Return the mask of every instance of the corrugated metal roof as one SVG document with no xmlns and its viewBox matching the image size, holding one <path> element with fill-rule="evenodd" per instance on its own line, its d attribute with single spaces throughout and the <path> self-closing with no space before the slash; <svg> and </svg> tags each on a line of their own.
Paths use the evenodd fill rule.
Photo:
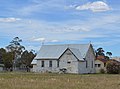
<svg viewBox="0 0 120 89">
<path fill-rule="evenodd" d="M 83 57 L 82 57 L 80 52 L 79 49 L 73 48 L 69 48 L 78 59 L 79 60 L 84 61 Z"/>
<path fill-rule="evenodd" d="M 67 48 L 70 48 L 78 58 L 84 58 L 85 57 L 90 45 L 91 44 L 65 44 L 63 45 L 43 45 L 35 58 L 36 59 L 58 59 L 63 53 Z"/>
</svg>

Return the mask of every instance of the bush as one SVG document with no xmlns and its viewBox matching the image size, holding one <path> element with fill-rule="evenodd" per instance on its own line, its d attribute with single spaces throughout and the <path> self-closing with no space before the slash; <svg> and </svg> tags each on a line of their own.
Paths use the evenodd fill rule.
<svg viewBox="0 0 120 89">
<path fill-rule="evenodd" d="M 112 74 L 119 74 L 120 72 L 120 63 L 113 61 L 111 61 L 107 63 L 107 68 L 106 66 L 107 73 Z"/>
<path fill-rule="evenodd" d="M 100 69 L 100 73 L 104 74 L 105 72 L 105 70 L 104 69 Z"/>
<path fill-rule="evenodd" d="M 61 73 L 66 73 L 67 71 L 67 69 L 65 68 L 63 68 L 61 69 L 60 70 Z"/>
</svg>

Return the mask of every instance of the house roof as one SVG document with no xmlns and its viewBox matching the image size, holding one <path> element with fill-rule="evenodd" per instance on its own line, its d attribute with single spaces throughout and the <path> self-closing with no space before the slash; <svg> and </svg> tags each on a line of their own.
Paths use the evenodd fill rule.
<svg viewBox="0 0 120 89">
<path fill-rule="evenodd" d="M 89 48 L 90 44 L 64 44 L 62 45 L 43 45 L 40 50 L 37 54 L 38 55 L 34 58 L 37 59 L 57 59 L 64 53 L 67 48 L 69 48 L 76 56 L 77 57 L 80 59 L 81 58 L 85 58 L 87 52 Z"/>
<path fill-rule="evenodd" d="M 118 61 L 114 59 L 110 59 L 109 62 L 113 61 L 112 62 L 120 63 L 120 61 Z"/>
<path fill-rule="evenodd" d="M 73 48 L 68 48 L 71 50 L 75 57 L 77 57 L 78 60 L 80 60 L 84 61 L 83 57 L 82 57 L 80 52 L 79 49 Z"/>
<path fill-rule="evenodd" d="M 109 60 L 103 59 L 95 59 L 100 61 L 104 63 L 105 63 Z"/>
<path fill-rule="evenodd" d="M 112 59 L 116 60 L 116 61 L 120 62 L 120 57 L 113 57 Z"/>
</svg>

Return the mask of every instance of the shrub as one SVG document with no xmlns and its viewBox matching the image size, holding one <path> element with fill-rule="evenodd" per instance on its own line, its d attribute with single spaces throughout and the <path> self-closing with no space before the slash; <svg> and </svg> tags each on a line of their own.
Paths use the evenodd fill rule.
<svg viewBox="0 0 120 89">
<path fill-rule="evenodd" d="M 104 69 L 100 69 L 100 73 L 104 74 L 105 72 L 105 70 Z"/>
<path fill-rule="evenodd" d="M 60 68 L 60 73 L 66 73 L 67 71 L 67 69 L 66 68 L 62 68 L 61 70 Z"/>
<path fill-rule="evenodd" d="M 107 73 L 112 74 L 119 74 L 120 72 L 120 63 L 113 61 L 111 61 L 107 63 L 107 68 L 106 66 Z"/>
</svg>

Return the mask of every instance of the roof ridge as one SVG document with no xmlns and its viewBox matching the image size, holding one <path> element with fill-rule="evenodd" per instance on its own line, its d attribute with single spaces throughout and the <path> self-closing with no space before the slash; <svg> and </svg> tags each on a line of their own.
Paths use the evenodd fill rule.
<svg viewBox="0 0 120 89">
<path fill-rule="evenodd" d="M 72 45 L 91 45 L 88 43 L 86 44 L 46 44 L 41 46 L 59 46 Z"/>
</svg>

